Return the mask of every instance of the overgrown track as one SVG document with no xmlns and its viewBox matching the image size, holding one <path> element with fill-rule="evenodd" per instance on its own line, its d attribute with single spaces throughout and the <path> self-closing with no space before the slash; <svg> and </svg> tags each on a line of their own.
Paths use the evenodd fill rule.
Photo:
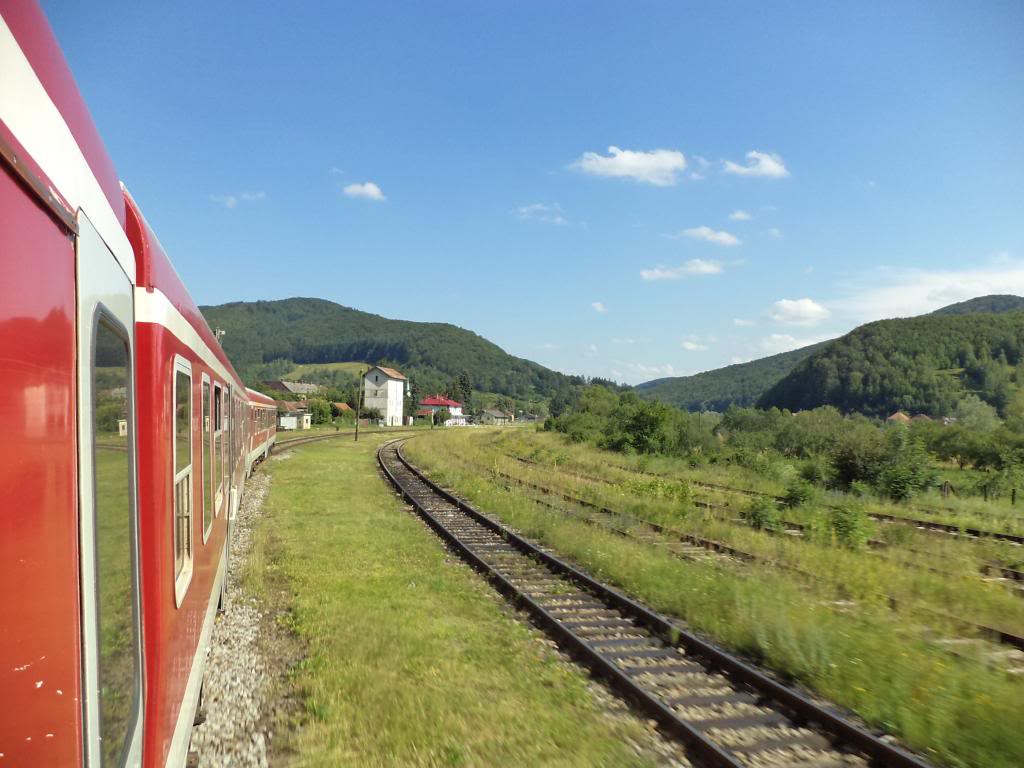
<svg viewBox="0 0 1024 768">
<path fill-rule="evenodd" d="M 285 440 L 275 442 L 274 449 L 288 449 L 309 443 L 345 437 L 354 437 L 355 433 L 354 431 L 338 432 Z M 377 431 L 369 431 L 362 433 L 366 436 L 378 434 L 383 434 L 406 435 L 411 434 L 411 430 L 396 430 L 392 432 L 385 433 Z"/>
<path fill-rule="evenodd" d="M 833 768 L 871 765 L 924 768 L 928 763 L 872 734 L 769 677 L 531 543 L 432 483 L 402 456 L 400 440 L 381 446 L 377 460 L 388 479 L 449 546 L 485 576 L 516 606 L 524 609 L 562 646 L 646 714 L 657 721 L 663 731 L 682 740 L 700 766 L 781 766 Z"/>
</svg>

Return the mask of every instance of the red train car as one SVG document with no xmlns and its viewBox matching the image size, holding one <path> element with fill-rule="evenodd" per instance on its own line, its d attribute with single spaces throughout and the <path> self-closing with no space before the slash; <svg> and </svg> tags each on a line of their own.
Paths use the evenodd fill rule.
<svg viewBox="0 0 1024 768">
<path fill-rule="evenodd" d="M 203 676 L 206 646 L 225 583 L 230 527 L 250 471 L 273 447 L 275 428 L 271 399 L 245 388 L 136 205 L 122 187 L 41 10 L 34 3 L 0 0 L 0 393 L 0 580 L 0 765 L 184 765 Z"/>
</svg>

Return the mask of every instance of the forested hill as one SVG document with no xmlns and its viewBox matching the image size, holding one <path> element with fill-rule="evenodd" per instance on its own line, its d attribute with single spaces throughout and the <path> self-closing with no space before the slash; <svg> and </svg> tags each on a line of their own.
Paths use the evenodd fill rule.
<svg viewBox="0 0 1024 768">
<path fill-rule="evenodd" d="M 830 404 L 845 412 L 858 412 L 883 417 L 898 409 L 935 416 L 948 415 L 963 396 L 972 392 L 1002 412 L 1010 396 L 1024 381 L 1024 366 L 1019 366 L 1024 356 L 1024 311 L 997 313 L 955 309 L 957 304 L 947 310 L 915 318 L 878 321 L 860 327 L 806 358 L 759 399 L 758 406 L 787 408 L 794 411 Z M 985 306 L 985 300 L 1005 297 L 982 297 L 975 306 Z"/>
<path fill-rule="evenodd" d="M 474 389 L 526 399 L 549 396 L 568 385 L 568 377 L 527 360 L 514 357 L 477 334 L 449 324 L 395 320 L 345 307 L 326 300 L 307 298 L 294 298 L 275 301 L 237 302 L 200 308 L 211 327 L 226 331 L 222 342 L 229 357 L 248 384 L 279 377 L 295 363 L 308 364 L 356 361 L 392 364 L 415 378 L 420 392 L 442 390 L 463 371 L 469 372 Z"/>
<path fill-rule="evenodd" d="M 949 305 L 934 311 L 932 315 L 958 315 L 974 313 L 1001 313 L 1024 310 L 1024 297 L 1012 295 L 988 295 Z"/>
<path fill-rule="evenodd" d="M 730 405 L 745 407 L 753 405 L 769 388 L 793 370 L 796 365 L 830 342 L 816 344 L 745 363 L 737 364 L 689 376 L 665 378 L 646 382 L 635 387 L 638 394 L 646 399 L 656 399 L 692 411 L 706 410 L 723 411 Z"/>
</svg>

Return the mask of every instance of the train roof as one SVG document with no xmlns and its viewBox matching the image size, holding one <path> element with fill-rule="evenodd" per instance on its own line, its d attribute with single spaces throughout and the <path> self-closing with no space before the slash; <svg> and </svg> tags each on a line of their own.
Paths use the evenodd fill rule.
<svg viewBox="0 0 1024 768">
<path fill-rule="evenodd" d="M 223 349 L 175 270 L 162 246 L 129 192 L 124 190 L 128 238 L 135 253 L 137 281 L 136 287 L 145 289 L 148 301 L 136 301 L 136 322 L 156 322 L 168 328 L 192 347 L 200 346 L 187 338 L 187 325 L 209 349 L 228 375 L 239 388 L 244 386 Z"/>
<path fill-rule="evenodd" d="M 258 403 L 264 405 L 276 407 L 276 401 L 264 394 L 256 390 L 246 387 L 246 390 L 249 395 L 250 402 Z"/>
</svg>

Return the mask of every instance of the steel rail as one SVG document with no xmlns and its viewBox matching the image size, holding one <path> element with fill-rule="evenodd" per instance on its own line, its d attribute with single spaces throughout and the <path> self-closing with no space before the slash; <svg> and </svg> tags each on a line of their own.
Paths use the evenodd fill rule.
<svg viewBox="0 0 1024 768">
<path fill-rule="evenodd" d="M 580 570 L 538 547 L 435 484 L 405 458 L 396 440 L 379 448 L 377 458 L 383 473 L 423 519 L 466 560 L 483 573 L 517 604 L 527 608 L 536 620 L 591 666 L 595 673 L 610 681 L 614 687 L 656 719 L 664 730 L 680 737 L 703 757 L 718 765 L 740 765 L 738 758 L 713 742 L 700 730 L 652 695 L 538 603 L 518 588 L 448 528 L 408 486 L 399 479 L 398 473 L 405 472 L 429 492 L 521 553 L 542 564 L 552 573 L 581 588 L 649 632 L 667 646 L 683 649 L 687 657 L 698 659 L 708 674 L 722 673 L 739 696 L 742 691 L 752 689 L 762 700 L 773 702 L 793 723 L 815 724 L 818 730 L 830 734 L 841 747 L 851 748 L 867 757 L 876 765 L 897 768 L 925 768 L 928 764 L 917 756 L 878 737 L 695 635 L 616 590 L 595 580 Z M 384 454 L 393 451 L 395 466 L 390 466 Z"/>
</svg>

